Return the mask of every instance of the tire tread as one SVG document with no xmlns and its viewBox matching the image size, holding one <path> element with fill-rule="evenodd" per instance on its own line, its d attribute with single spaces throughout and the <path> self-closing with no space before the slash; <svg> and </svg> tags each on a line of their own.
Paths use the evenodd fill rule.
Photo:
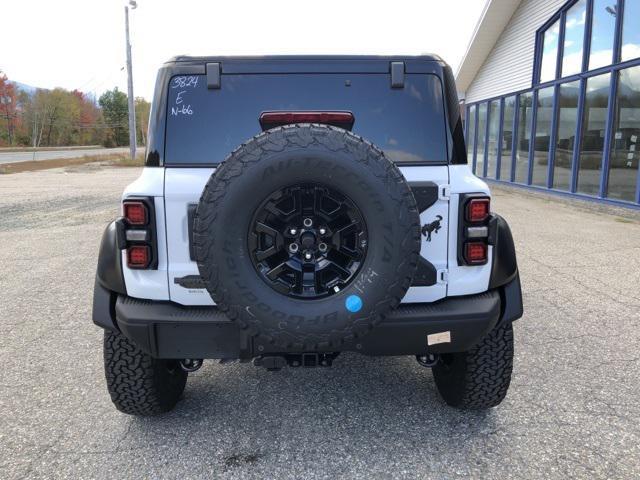
<svg viewBox="0 0 640 480">
<path fill-rule="evenodd" d="M 165 360 L 158 360 L 145 353 L 123 335 L 115 332 L 105 331 L 104 336 L 104 363 L 107 386 L 111 399 L 117 409 L 124 413 L 141 416 L 155 415 L 169 411 L 174 407 L 184 389 L 187 373 L 180 370 L 173 373 L 169 373 Z"/>
<path fill-rule="evenodd" d="M 442 396 L 449 405 L 463 409 L 485 409 L 495 407 L 503 401 L 506 395 L 510 384 L 513 367 L 514 341 L 512 324 L 510 322 L 493 329 L 486 337 L 467 352 L 449 354 L 453 359 L 452 366 L 436 365 L 433 370 L 435 382 Z"/>
</svg>

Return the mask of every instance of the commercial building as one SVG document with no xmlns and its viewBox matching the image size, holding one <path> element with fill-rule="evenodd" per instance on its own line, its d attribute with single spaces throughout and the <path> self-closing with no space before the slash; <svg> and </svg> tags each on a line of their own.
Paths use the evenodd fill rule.
<svg viewBox="0 0 640 480">
<path fill-rule="evenodd" d="M 638 208 L 640 204 L 639 162 L 640 156 L 640 0 L 489 0 L 456 76 L 460 97 L 463 101 L 469 162 L 473 164 L 476 175 L 494 180 L 554 191 Z"/>
</svg>

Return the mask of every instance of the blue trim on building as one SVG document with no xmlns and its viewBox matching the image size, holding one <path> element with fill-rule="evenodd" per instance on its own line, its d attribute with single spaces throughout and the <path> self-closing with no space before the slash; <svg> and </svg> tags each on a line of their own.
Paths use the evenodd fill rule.
<svg viewBox="0 0 640 480">
<path fill-rule="evenodd" d="M 560 17 L 560 27 L 558 39 L 558 46 L 556 58 L 556 71 L 555 78 L 558 78 L 562 76 L 562 68 L 564 52 L 564 42 L 566 30 L 566 11 L 562 11 Z"/>
<path fill-rule="evenodd" d="M 580 88 L 577 113 L 575 138 L 574 139 L 574 145 L 572 161 L 572 165 L 570 187 L 570 193 L 577 193 L 577 187 L 579 163 L 581 144 L 582 130 L 582 126 L 584 118 L 584 110 L 586 94 L 586 79 L 580 79 Z"/>
<path fill-rule="evenodd" d="M 547 177 L 547 188 L 552 188 L 553 182 L 555 159 L 557 144 L 558 127 L 559 105 L 559 84 L 554 87 L 553 101 L 550 131 L 549 148 L 547 162 L 548 160 Z"/>
<path fill-rule="evenodd" d="M 474 123 L 475 121 L 474 134 L 474 145 L 473 150 L 472 167 L 472 171 L 475 172 L 476 163 L 477 149 L 478 132 L 479 116 L 479 105 L 480 104 L 476 105 L 474 111 L 475 109 L 475 118 Z"/>
<path fill-rule="evenodd" d="M 605 127 L 605 132 L 602 161 L 601 166 L 602 167 L 599 191 L 599 197 L 603 198 L 606 197 L 609 171 L 611 148 L 611 140 L 614 134 L 613 131 L 613 125 L 615 121 L 615 109 L 617 85 L 617 75 L 612 74 L 610 78 L 608 105 L 607 106 L 607 117 Z"/>
<path fill-rule="evenodd" d="M 500 114 L 499 121 L 499 128 L 497 142 L 497 150 L 496 163 L 495 178 L 498 179 L 500 178 L 501 167 L 502 155 L 503 133 L 504 115 L 505 103 L 505 99 L 501 98 L 499 102 L 499 109 Z"/>
<path fill-rule="evenodd" d="M 617 12 L 613 45 L 612 64 L 592 70 L 588 70 L 590 53 L 593 17 L 593 0 L 587 0 L 583 46 L 582 71 L 577 74 L 561 77 L 567 11 L 576 4 L 579 0 L 569 0 L 540 28 L 536 31 L 533 80 L 532 88 L 493 97 L 467 105 L 469 113 L 471 106 L 476 105 L 476 122 L 472 168 L 475 173 L 478 136 L 479 112 L 479 104 L 486 103 L 487 111 L 483 176 L 487 177 L 489 147 L 490 115 L 490 102 L 498 100 L 500 104 L 500 122 L 498 136 L 498 152 L 496 170 L 496 180 L 489 176 L 490 180 L 541 190 L 627 207 L 638 208 L 640 201 L 640 167 L 637 173 L 635 203 L 606 198 L 609 178 L 609 169 L 615 134 L 614 130 L 616 98 L 620 70 L 640 65 L 640 57 L 620 63 L 625 0 L 617 0 Z M 580 159 L 584 128 L 587 79 L 607 73 L 611 74 L 602 153 L 600 182 L 598 197 L 577 193 Z M 553 189 L 558 133 L 560 118 L 560 85 L 580 81 L 576 124 L 571 165 L 569 192 Z M 538 91 L 548 87 L 554 87 L 553 107 L 550 130 L 546 188 L 533 185 L 533 178 L 538 110 Z M 526 185 L 516 182 L 516 161 L 519 145 L 520 98 L 522 94 L 533 92 L 533 99 L 527 169 Z M 560 19 L 560 33 L 558 39 L 558 52 L 556 60 L 556 79 L 539 84 L 545 31 Z M 511 154 L 511 178 L 507 180 L 501 179 L 505 99 L 515 95 L 515 105 Z"/>
<path fill-rule="evenodd" d="M 588 67 L 590 55 L 590 49 L 592 30 L 593 6 L 593 1 L 587 1 L 587 5 L 585 23 L 585 27 L 583 49 L 583 58 L 582 67 L 581 71 L 584 72 L 588 71 Z"/>
<path fill-rule="evenodd" d="M 489 148 L 490 130 L 490 118 L 491 102 L 486 102 L 486 117 L 484 150 L 484 157 L 482 177 L 487 177 L 487 169 Z"/>
<path fill-rule="evenodd" d="M 538 98 L 540 88 L 533 91 L 532 104 L 531 131 L 529 142 L 528 164 L 527 185 L 532 185 L 533 174 L 533 170 L 535 158 L 535 148 L 536 138 L 537 122 Z"/>
<path fill-rule="evenodd" d="M 515 99 L 514 110 L 514 115 L 512 133 L 513 138 L 512 139 L 511 162 L 510 182 L 515 182 L 515 169 L 518 141 L 519 110 L 520 94 L 514 95 Z"/>
</svg>

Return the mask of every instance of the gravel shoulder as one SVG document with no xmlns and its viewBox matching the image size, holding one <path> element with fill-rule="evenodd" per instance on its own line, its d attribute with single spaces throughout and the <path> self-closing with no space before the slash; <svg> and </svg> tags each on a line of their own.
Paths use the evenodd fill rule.
<svg viewBox="0 0 640 480">
<path fill-rule="evenodd" d="M 338 358 L 331 369 L 288 369 L 274 374 L 247 364 L 220 365 L 211 361 L 189 378 L 183 399 L 174 411 L 160 418 L 140 419 L 122 415 L 113 408 L 106 392 L 102 368 L 101 332 L 90 320 L 93 281 L 100 237 L 107 222 L 118 214 L 121 190 L 140 173 L 136 168 L 104 168 L 85 166 L 0 176 L 0 359 L 4 367 L 0 376 L 0 478 L 469 478 L 637 478 L 640 474 L 640 353 L 640 216 L 635 212 L 608 208 L 495 186 L 493 208 L 510 222 L 516 241 L 524 294 L 525 316 L 515 324 L 516 356 L 513 384 L 503 405 L 485 413 L 460 412 L 446 407 L 437 395 L 431 373 L 410 358 L 369 358 L 347 353 Z"/>
</svg>

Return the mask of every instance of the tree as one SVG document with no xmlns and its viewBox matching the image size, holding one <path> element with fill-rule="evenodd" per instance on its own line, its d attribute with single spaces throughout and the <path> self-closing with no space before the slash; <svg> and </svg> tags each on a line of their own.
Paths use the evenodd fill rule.
<svg viewBox="0 0 640 480">
<path fill-rule="evenodd" d="M 104 137 L 104 128 L 102 116 L 102 112 L 99 107 L 95 104 L 93 98 L 82 92 L 75 90 L 72 93 L 78 106 L 79 116 L 74 141 L 80 145 L 94 145 L 103 143 Z"/>
<path fill-rule="evenodd" d="M 123 92 L 119 91 L 116 86 L 114 89 L 106 92 L 99 97 L 99 104 L 103 111 L 106 126 L 110 136 L 105 141 L 116 146 L 123 146 L 129 144 L 128 114 L 128 104 L 127 95 Z"/>
<path fill-rule="evenodd" d="M 147 131 L 151 106 L 151 104 L 142 97 L 136 97 L 135 100 L 136 125 L 137 135 L 137 140 L 139 144 L 143 145 L 147 145 Z"/>
<path fill-rule="evenodd" d="M 9 145 L 12 145 L 14 141 L 14 133 L 17 121 L 16 100 L 16 94 L 14 85 L 10 82 L 8 80 L 7 76 L 0 71 L 0 114 L 6 122 L 6 131 L 0 130 L 0 142 L 5 142 Z"/>
</svg>

